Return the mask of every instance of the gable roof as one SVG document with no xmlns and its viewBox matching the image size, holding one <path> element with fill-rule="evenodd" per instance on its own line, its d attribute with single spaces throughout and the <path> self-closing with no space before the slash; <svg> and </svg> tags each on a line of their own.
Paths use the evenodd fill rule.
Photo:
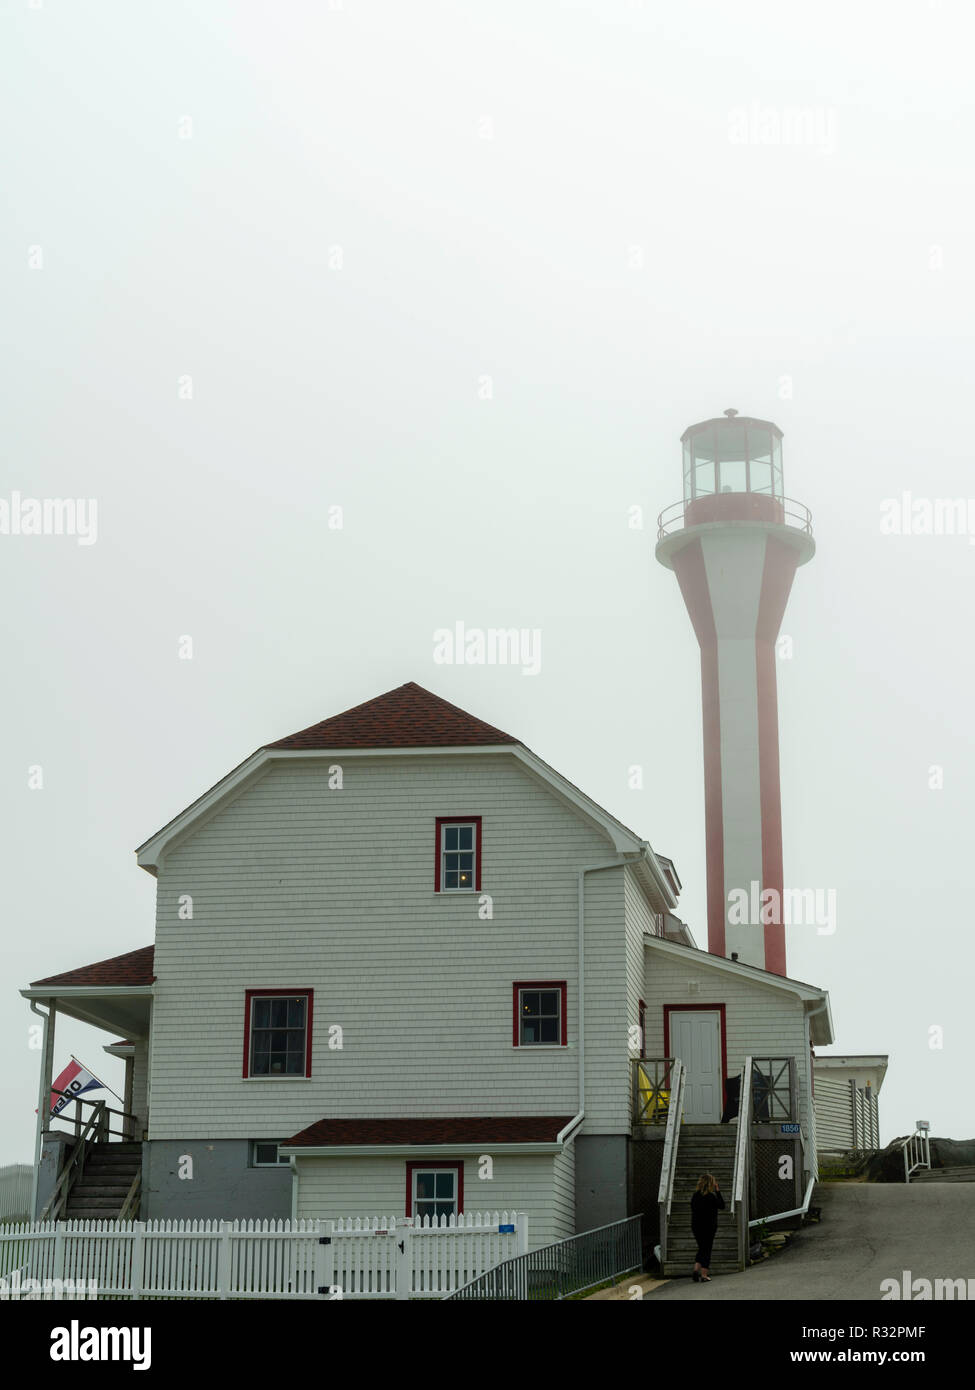
<svg viewBox="0 0 975 1390">
<path fill-rule="evenodd" d="M 400 1147 L 430 1147 L 505 1144 L 556 1144 L 559 1135 L 570 1123 L 573 1116 L 467 1117 L 339 1119 L 321 1119 L 283 1143 L 284 1148 Z"/>
<path fill-rule="evenodd" d="M 137 863 L 154 875 L 168 846 L 240 789 L 249 779 L 261 775 L 274 760 L 330 757 L 334 754 L 368 757 L 372 753 L 448 756 L 469 748 L 484 756 L 514 757 L 528 774 L 604 831 L 615 853 L 629 856 L 645 890 L 653 897 L 655 909 L 675 907 L 680 882 L 663 868 L 649 844 L 538 757 L 519 740 L 442 699 L 411 681 L 404 685 L 299 732 L 262 746 L 137 848 Z"/>
<path fill-rule="evenodd" d="M 34 989 L 47 986 L 77 987 L 82 986 L 147 986 L 153 983 L 154 946 L 150 945 L 127 953 L 32 982 L 30 988 Z"/>
<path fill-rule="evenodd" d="M 303 730 L 263 746 L 273 749 L 300 751 L 320 749 L 366 748 L 447 747 L 517 744 L 519 740 L 501 731 L 411 681 L 401 686 Z"/>
<path fill-rule="evenodd" d="M 804 1009 L 808 1003 L 816 1006 L 808 1011 L 811 1022 L 812 1041 L 817 1045 L 829 1045 L 835 1040 L 828 991 L 824 988 L 754 966 L 666 937 L 660 937 L 647 933 L 644 937 L 644 946 L 670 956 L 683 957 L 706 968 L 711 967 L 743 979 L 751 979 L 756 983 L 787 991 L 802 1001 Z"/>
</svg>

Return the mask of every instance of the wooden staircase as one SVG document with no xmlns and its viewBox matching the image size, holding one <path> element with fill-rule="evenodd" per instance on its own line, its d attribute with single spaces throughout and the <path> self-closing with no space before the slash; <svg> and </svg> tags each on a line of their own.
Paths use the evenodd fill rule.
<svg viewBox="0 0 975 1390">
<path fill-rule="evenodd" d="M 746 1252 L 741 1249 L 735 1215 L 730 1212 L 737 1131 L 737 1123 L 726 1124 L 684 1124 L 680 1126 L 671 1210 L 667 1225 L 666 1255 L 661 1268 L 665 1276 L 689 1275 L 693 1268 L 697 1246 L 691 1230 L 691 1197 L 702 1174 L 709 1172 L 716 1176 L 726 1207 L 719 1211 L 710 1272 L 721 1274 L 744 1269 Z"/>
<path fill-rule="evenodd" d="M 118 1218 L 136 1176 L 141 1173 L 142 1157 L 142 1144 L 137 1142 L 93 1143 L 85 1154 L 83 1172 L 75 1181 L 69 1190 L 64 1218 L 68 1220 L 110 1220 Z M 138 1207 L 130 1216 L 138 1217 Z"/>
</svg>

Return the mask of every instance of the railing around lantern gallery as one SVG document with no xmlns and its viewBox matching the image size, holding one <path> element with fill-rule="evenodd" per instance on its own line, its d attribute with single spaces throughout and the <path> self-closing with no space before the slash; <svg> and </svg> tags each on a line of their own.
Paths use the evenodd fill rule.
<svg viewBox="0 0 975 1390">
<path fill-rule="evenodd" d="M 775 504 L 775 523 L 795 529 L 812 536 L 812 517 L 809 508 L 794 499 L 777 497 L 773 499 L 762 494 L 743 493 L 739 494 L 718 493 L 714 495 L 719 501 L 726 497 L 757 498 Z M 700 497 L 692 500 L 681 500 L 667 507 L 659 514 L 657 539 L 662 540 L 687 526 L 699 524 L 705 520 L 703 516 L 696 518 L 692 511 L 690 520 L 686 519 L 688 510 L 706 499 Z M 767 520 L 772 519 L 756 516 L 755 520 Z"/>
</svg>

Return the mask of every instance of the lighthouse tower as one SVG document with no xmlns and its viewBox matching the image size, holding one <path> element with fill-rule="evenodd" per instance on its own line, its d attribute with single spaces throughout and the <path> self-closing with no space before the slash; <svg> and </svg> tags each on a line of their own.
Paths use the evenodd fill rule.
<svg viewBox="0 0 975 1390">
<path fill-rule="evenodd" d="M 675 572 L 701 650 L 709 950 L 782 975 L 786 973 L 775 644 L 796 569 L 815 553 L 809 510 L 783 496 L 781 430 L 769 421 L 741 417 L 732 409 L 720 417 L 692 425 L 683 434 L 683 499 L 659 515 L 656 559 Z"/>
</svg>

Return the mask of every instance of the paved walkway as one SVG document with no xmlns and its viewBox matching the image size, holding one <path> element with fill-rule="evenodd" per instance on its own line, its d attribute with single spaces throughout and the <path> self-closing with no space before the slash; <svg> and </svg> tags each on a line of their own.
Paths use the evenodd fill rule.
<svg viewBox="0 0 975 1390">
<path fill-rule="evenodd" d="M 895 1278 L 901 1286 L 905 1270 L 914 1278 L 971 1279 L 975 1291 L 975 1184 L 875 1184 L 843 1182 L 818 1184 L 811 1203 L 822 1208 L 822 1222 L 805 1227 L 786 1251 L 742 1272 L 713 1278 L 709 1285 L 694 1284 L 690 1278 L 672 1280 L 647 1294 L 645 1302 L 688 1299 L 731 1300 L 879 1300 L 883 1298 L 882 1279 Z"/>
</svg>

